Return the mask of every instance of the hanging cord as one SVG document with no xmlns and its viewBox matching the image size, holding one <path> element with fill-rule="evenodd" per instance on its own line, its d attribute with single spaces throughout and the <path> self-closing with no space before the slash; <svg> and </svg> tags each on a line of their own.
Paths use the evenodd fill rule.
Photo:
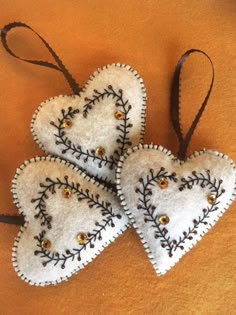
<svg viewBox="0 0 236 315">
<path fill-rule="evenodd" d="M 171 118 L 172 124 L 177 136 L 179 142 L 179 146 L 178 157 L 181 161 L 186 159 L 186 152 L 191 139 L 199 121 L 204 111 L 211 93 L 214 82 L 214 69 L 213 64 L 209 56 L 204 52 L 200 50 L 196 49 L 191 49 L 184 53 L 178 62 L 175 70 L 172 82 L 171 93 Z M 180 109 L 179 96 L 180 90 L 179 92 L 181 72 L 184 63 L 189 55 L 193 53 L 200 53 L 204 55 L 210 62 L 212 69 L 212 77 L 210 86 L 206 96 L 201 106 L 190 127 L 184 138 L 181 128 L 180 123 Z"/>
<path fill-rule="evenodd" d="M 23 215 L 17 216 L 0 215 L 0 223 L 10 224 L 15 225 L 23 226 L 25 221 L 24 222 L 24 218 Z"/>
<path fill-rule="evenodd" d="M 74 78 L 72 76 L 66 68 L 60 59 L 54 51 L 46 41 L 35 31 L 29 26 L 27 24 L 19 22 L 14 22 L 8 24 L 1 29 L 0 35 L 2 44 L 6 51 L 12 56 L 22 61 L 29 63 L 54 69 L 55 70 L 62 72 L 62 73 L 67 81 L 74 94 L 75 94 L 79 95 L 81 90 Z M 13 29 L 18 27 L 22 27 L 31 30 L 43 43 L 50 53 L 51 55 L 54 59 L 57 65 L 54 64 L 46 61 L 36 60 L 25 59 L 18 56 L 9 48 L 7 41 L 7 35 L 9 31 Z"/>
</svg>

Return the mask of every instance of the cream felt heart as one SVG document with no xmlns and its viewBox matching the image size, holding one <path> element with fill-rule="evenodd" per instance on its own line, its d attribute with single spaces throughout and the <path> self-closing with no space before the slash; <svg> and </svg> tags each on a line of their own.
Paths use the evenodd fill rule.
<svg viewBox="0 0 236 315">
<path fill-rule="evenodd" d="M 43 103 L 36 112 L 33 117 L 31 129 L 34 138 L 41 148 L 47 152 L 64 158 L 74 163 L 85 170 L 92 175 L 98 176 L 113 182 L 115 181 L 115 171 L 119 156 L 123 154 L 128 147 L 140 143 L 144 134 L 145 124 L 145 114 L 146 94 L 142 79 L 139 76 L 132 68 L 126 65 L 116 64 L 112 64 L 98 70 L 92 75 L 79 96 L 74 95 L 70 96 L 58 96 L 50 99 Z"/>
<path fill-rule="evenodd" d="M 236 188 L 236 172 L 234 162 L 222 154 L 217 152 L 204 150 L 196 152 L 187 159 L 185 163 L 178 160 L 167 150 L 161 146 L 145 145 L 140 145 L 128 150 L 119 161 L 117 171 L 117 185 L 122 205 L 130 220 L 136 228 L 139 235 L 157 274 L 165 274 L 187 252 L 199 241 L 224 213 L 235 197 Z"/>
<path fill-rule="evenodd" d="M 25 216 L 25 224 L 16 238 L 13 250 L 13 265 L 18 275 L 29 284 L 40 286 L 55 284 L 67 279 L 90 262 L 112 241 L 127 228 L 128 222 L 126 215 L 122 211 L 118 199 L 103 186 L 93 180 L 72 164 L 58 158 L 47 156 L 49 157 L 38 157 L 25 162 L 17 171 L 13 181 L 12 190 L 15 204 L 19 207 L 19 212 Z"/>
</svg>

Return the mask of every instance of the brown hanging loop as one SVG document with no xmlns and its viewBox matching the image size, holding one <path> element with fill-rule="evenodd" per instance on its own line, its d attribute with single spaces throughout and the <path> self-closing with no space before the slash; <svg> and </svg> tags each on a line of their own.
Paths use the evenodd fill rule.
<svg viewBox="0 0 236 315">
<path fill-rule="evenodd" d="M 184 53 L 178 62 L 175 70 L 172 82 L 171 93 L 171 118 L 172 124 L 177 136 L 179 142 L 179 146 L 178 157 L 181 161 L 186 159 L 186 152 L 191 139 L 199 121 L 204 111 L 211 93 L 214 82 L 214 67 L 212 62 L 209 56 L 204 52 L 200 50 L 196 49 L 191 49 Z M 179 93 L 180 79 L 182 67 L 184 63 L 188 56 L 193 53 L 200 53 L 207 57 L 210 62 L 212 69 L 212 78 L 210 86 L 206 96 L 201 106 L 190 127 L 187 133 L 184 138 L 181 130 L 180 121 L 180 114 Z"/>
<path fill-rule="evenodd" d="M 12 216 L 4 215 L 0 215 L 0 223 L 10 224 L 15 225 L 23 226 L 25 222 L 24 217 L 22 215 L 18 216 Z"/>
<path fill-rule="evenodd" d="M 75 94 L 79 95 L 81 90 L 75 80 L 66 68 L 60 59 L 55 52 L 45 40 L 35 31 L 29 26 L 27 24 L 20 22 L 14 22 L 8 24 L 2 28 L 0 33 L 1 39 L 2 44 L 5 50 L 13 57 L 25 62 L 42 66 L 56 70 L 62 72 L 73 92 Z M 48 50 L 51 55 L 54 59 L 57 65 L 54 64 L 46 61 L 36 60 L 25 59 L 18 56 L 9 48 L 7 41 L 7 36 L 10 30 L 20 27 L 26 28 L 30 30 L 41 40 Z"/>
</svg>

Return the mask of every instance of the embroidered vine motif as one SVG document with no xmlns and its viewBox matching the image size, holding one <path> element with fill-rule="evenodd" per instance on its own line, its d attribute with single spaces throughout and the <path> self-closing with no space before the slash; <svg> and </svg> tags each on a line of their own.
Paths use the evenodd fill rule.
<svg viewBox="0 0 236 315">
<path fill-rule="evenodd" d="M 115 106 L 121 110 L 124 116 L 122 120 L 119 120 L 120 124 L 116 127 L 119 133 L 116 141 L 118 145 L 117 149 L 114 151 L 113 155 L 107 156 L 97 156 L 94 149 L 89 150 L 83 148 L 79 145 L 72 143 L 70 139 L 66 136 L 66 131 L 63 125 L 66 119 L 72 119 L 79 113 L 79 109 L 74 109 L 70 107 L 66 110 L 62 109 L 61 112 L 62 116 L 58 118 L 58 122 L 56 123 L 52 121 L 51 125 L 55 127 L 58 131 L 55 133 L 56 141 L 56 145 L 63 145 L 62 155 L 69 151 L 74 155 L 75 155 L 78 160 L 83 159 L 85 163 L 89 160 L 96 161 L 98 162 L 98 167 L 101 168 L 107 164 L 111 170 L 116 166 L 120 156 L 132 144 L 129 138 L 130 129 L 133 125 L 129 121 L 130 119 L 128 114 L 132 108 L 128 101 L 124 99 L 123 95 L 123 91 L 120 89 L 116 92 L 113 87 L 110 85 L 101 92 L 94 90 L 94 93 L 91 98 L 85 98 L 86 103 L 83 110 L 83 117 L 87 118 L 89 112 L 94 106 L 105 98 L 111 98 L 115 100 Z"/>
<path fill-rule="evenodd" d="M 78 247 L 71 250 L 67 249 L 64 253 L 60 254 L 57 252 L 52 252 L 42 247 L 42 242 L 47 232 L 44 230 L 34 237 L 37 242 L 37 246 L 39 249 L 35 251 L 35 255 L 39 255 L 40 257 L 45 259 L 42 264 L 45 266 L 52 261 L 56 266 L 60 261 L 63 270 L 67 261 L 71 259 L 73 261 L 76 257 L 80 262 L 81 258 L 81 253 L 89 246 L 93 249 L 95 240 L 102 240 L 102 236 L 101 234 L 108 226 L 115 227 L 114 218 L 121 219 L 121 215 L 114 214 L 111 204 L 102 200 L 98 194 L 94 195 L 87 189 L 84 190 L 79 183 L 69 182 L 68 176 L 65 176 L 63 181 L 58 178 L 54 180 L 47 178 L 45 184 L 41 183 L 39 187 L 44 188 L 39 193 L 39 198 L 32 199 L 32 203 L 36 203 L 35 209 L 37 210 L 36 218 L 41 219 L 41 225 L 46 225 L 48 229 L 52 228 L 52 217 L 49 216 L 46 209 L 46 199 L 48 199 L 50 193 L 55 194 L 58 189 L 60 193 L 62 188 L 70 189 L 70 190 L 79 202 L 86 199 L 89 208 L 94 208 L 100 209 L 101 213 L 104 217 L 101 222 L 95 222 L 96 227 L 92 232 L 88 233 L 88 239 L 86 243 Z"/>
<path fill-rule="evenodd" d="M 197 234 L 197 229 L 200 224 L 208 224 L 206 220 L 212 212 L 219 210 L 217 206 L 220 203 L 219 198 L 225 191 L 222 187 L 222 180 L 217 180 L 211 177 L 209 170 L 204 173 L 198 173 L 193 171 L 191 176 L 181 179 L 181 183 L 179 187 L 179 191 L 182 191 L 186 189 L 191 189 L 195 185 L 199 185 L 203 188 L 208 187 L 210 193 L 214 194 L 215 199 L 213 203 L 202 210 L 202 214 L 198 218 L 193 220 L 193 226 L 186 231 L 183 232 L 183 236 L 180 236 L 178 240 L 172 239 L 168 234 L 168 229 L 162 226 L 158 221 L 159 214 L 156 213 L 156 207 L 151 203 L 152 187 L 156 185 L 157 181 L 161 178 L 169 179 L 177 183 L 176 173 L 169 174 L 163 167 L 158 172 L 150 171 L 145 180 L 141 177 L 139 180 L 141 187 L 136 188 L 136 194 L 140 195 L 139 200 L 138 209 L 142 210 L 145 218 L 145 223 L 150 222 L 151 226 L 154 230 L 154 237 L 159 240 L 160 238 L 161 246 L 167 250 L 169 257 L 172 257 L 174 252 L 178 249 L 184 250 L 184 245 L 186 240 L 193 240 L 193 235 Z"/>
</svg>

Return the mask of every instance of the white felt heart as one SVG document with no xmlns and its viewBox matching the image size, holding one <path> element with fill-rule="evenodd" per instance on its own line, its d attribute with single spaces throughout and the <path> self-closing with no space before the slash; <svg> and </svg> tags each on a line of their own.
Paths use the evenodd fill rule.
<svg viewBox="0 0 236 315">
<path fill-rule="evenodd" d="M 36 112 L 33 117 L 31 128 L 32 133 L 35 140 L 43 150 L 52 154 L 60 156 L 76 164 L 91 174 L 101 177 L 108 180 L 115 181 L 115 171 L 119 156 L 123 154 L 128 147 L 140 143 L 143 137 L 145 126 L 145 113 L 146 95 L 143 81 L 139 76 L 137 72 L 127 65 L 116 64 L 112 64 L 96 71 L 90 78 L 88 82 L 85 86 L 80 96 L 58 96 L 50 99 L 43 103 Z"/>
<path fill-rule="evenodd" d="M 13 183 L 12 189 L 14 200 L 21 214 L 25 216 L 25 226 L 21 230 L 16 238 L 13 250 L 13 264 L 18 275 L 29 284 L 42 286 L 52 284 L 56 284 L 67 279 L 90 262 L 112 241 L 125 230 L 128 224 L 128 219 L 122 211 L 117 198 L 105 188 L 86 175 L 75 166 L 59 158 L 49 157 L 38 157 L 25 162 L 17 171 Z"/>
<path fill-rule="evenodd" d="M 223 214 L 235 197 L 236 188 L 236 172 L 234 163 L 222 153 L 204 150 L 195 153 L 187 159 L 185 163 L 178 160 L 167 150 L 161 146 L 141 145 L 128 150 L 125 156 L 121 157 L 117 170 L 117 185 L 122 205 L 126 213 L 137 230 L 157 274 L 164 274 L 187 252 L 192 248 Z"/>
</svg>

